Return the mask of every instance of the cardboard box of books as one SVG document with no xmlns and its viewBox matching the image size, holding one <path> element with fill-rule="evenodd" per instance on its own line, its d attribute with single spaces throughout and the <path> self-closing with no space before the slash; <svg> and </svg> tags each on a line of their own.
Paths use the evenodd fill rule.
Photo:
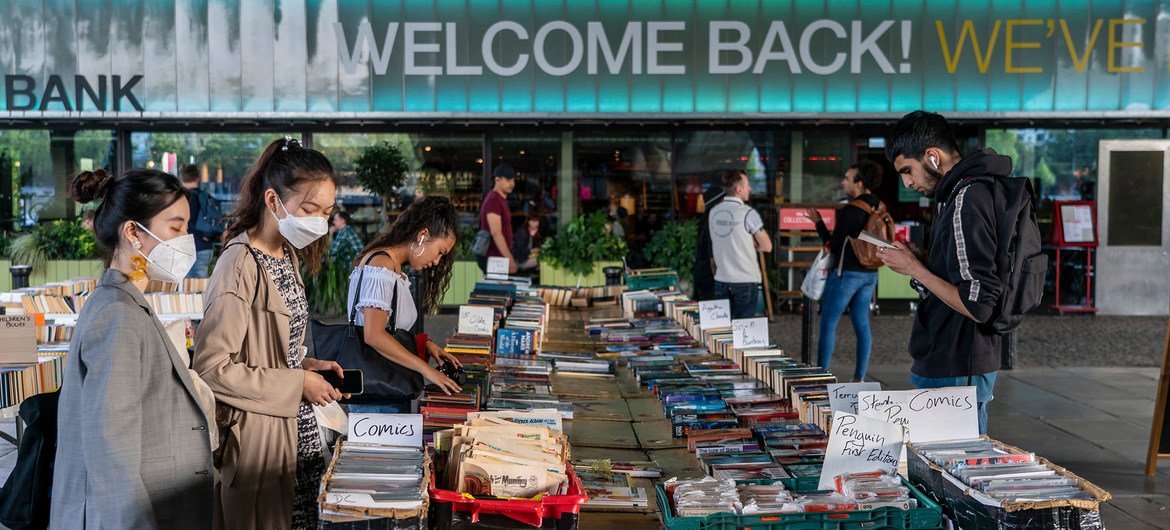
<svg viewBox="0 0 1170 530">
<path fill-rule="evenodd" d="M 981 508 L 988 517 L 1000 518 L 1000 511 L 1007 513 L 1067 508 L 1097 512 L 1101 502 L 1108 501 L 1112 496 L 1094 484 L 1031 452 L 983 436 L 976 439 L 921 443 L 916 444 L 907 442 L 908 472 L 912 480 L 924 485 L 947 504 Z"/>
<path fill-rule="evenodd" d="M 337 517 L 343 519 L 390 519 L 397 520 L 424 519 L 429 507 L 427 488 L 430 481 L 430 456 L 418 447 L 394 446 L 351 442 L 343 439 L 337 442 L 332 459 L 324 476 L 319 501 L 323 518 Z"/>
</svg>

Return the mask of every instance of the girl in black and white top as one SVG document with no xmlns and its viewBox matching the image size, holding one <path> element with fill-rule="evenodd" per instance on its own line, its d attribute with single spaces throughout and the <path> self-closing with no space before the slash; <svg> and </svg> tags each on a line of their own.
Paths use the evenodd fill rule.
<svg viewBox="0 0 1170 530">
<path fill-rule="evenodd" d="M 359 255 L 351 274 L 347 307 L 356 308 L 355 323 L 363 328 L 365 342 L 389 360 L 419 373 L 429 382 L 436 385 L 446 393 L 457 392 L 461 389 L 456 383 L 399 343 L 386 329 L 390 318 L 394 318 L 397 329 L 411 329 L 418 317 L 414 301 L 410 293 L 410 283 L 403 271 L 406 266 L 418 271 L 423 282 L 421 295 L 423 310 L 429 312 L 436 309 L 449 282 L 454 260 L 451 250 L 456 243 L 458 218 L 453 204 L 446 197 L 430 196 L 415 202 L 399 215 L 393 224 L 367 245 Z M 432 341 L 426 344 L 427 354 L 439 363 L 452 362 L 459 366 L 460 362 Z M 358 293 L 358 277 L 362 277 L 361 289 Z"/>
</svg>

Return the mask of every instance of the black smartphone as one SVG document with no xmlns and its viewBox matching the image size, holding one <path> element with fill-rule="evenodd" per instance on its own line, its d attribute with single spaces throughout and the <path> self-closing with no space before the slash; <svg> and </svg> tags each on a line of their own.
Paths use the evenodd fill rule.
<svg viewBox="0 0 1170 530">
<path fill-rule="evenodd" d="M 362 394 L 364 390 L 364 380 L 362 371 L 355 369 L 343 370 L 344 378 L 339 377 L 335 371 L 331 370 L 314 370 L 314 372 L 320 375 L 332 386 L 343 394 L 358 395 Z"/>
</svg>

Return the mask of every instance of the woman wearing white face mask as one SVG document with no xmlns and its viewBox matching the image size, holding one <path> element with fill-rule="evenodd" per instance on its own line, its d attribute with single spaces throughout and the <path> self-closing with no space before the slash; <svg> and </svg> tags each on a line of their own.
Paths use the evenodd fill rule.
<svg viewBox="0 0 1170 530">
<path fill-rule="evenodd" d="M 312 268 L 320 267 L 328 218 L 334 207 L 336 186 L 332 166 L 323 155 L 288 137 L 271 143 L 244 177 L 234 223 L 226 230 L 224 249 L 210 278 L 205 298 L 204 318 L 196 337 L 195 368 L 216 393 L 222 452 L 216 456 L 221 476 L 216 486 L 216 528 L 316 528 L 318 518 L 316 496 L 326 463 L 312 406 L 324 406 L 343 397 L 314 370 L 342 371 L 336 363 L 307 357 L 309 310 L 299 270 L 300 259 Z"/>
<path fill-rule="evenodd" d="M 187 231 L 189 207 L 181 186 L 172 175 L 142 168 L 115 178 L 100 170 L 78 174 L 72 185 L 72 198 L 82 204 L 101 199 L 94 218 L 94 233 L 107 255 L 107 269 L 80 312 L 70 345 L 58 413 L 59 438 L 54 473 L 51 516 L 53 528 L 177 528 L 204 529 L 210 527 L 213 489 L 212 468 L 214 401 L 211 391 L 190 368 L 186 350 L 176 348 L 142 294 L 149 281 L 183 279 L 194 260 L 194 243 Z"/>
</svg>

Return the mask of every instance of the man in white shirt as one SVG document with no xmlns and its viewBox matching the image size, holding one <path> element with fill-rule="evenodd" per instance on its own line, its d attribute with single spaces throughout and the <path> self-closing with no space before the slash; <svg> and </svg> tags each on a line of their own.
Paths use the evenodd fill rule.
<svg viewBox="0 0 1170 530">
<path fill-rule="evenodd" d="M 733 319 L 749 318 L 756 315 L 759 287 L 762 281 L 761 271 L 758 264 L 757 251 L 767 253 L 772 251 L 772 242 L 757 211 L 746 204 L 751 192 L 750 184 L 744 172 L 736 170 L 723 174 L 722 183 L 726 193 L 724 200 L 710 211 L 708 228 L 712 243 L 712 267 L 715 272 L 715 297 L 729 299 Z"/>
</svg>

